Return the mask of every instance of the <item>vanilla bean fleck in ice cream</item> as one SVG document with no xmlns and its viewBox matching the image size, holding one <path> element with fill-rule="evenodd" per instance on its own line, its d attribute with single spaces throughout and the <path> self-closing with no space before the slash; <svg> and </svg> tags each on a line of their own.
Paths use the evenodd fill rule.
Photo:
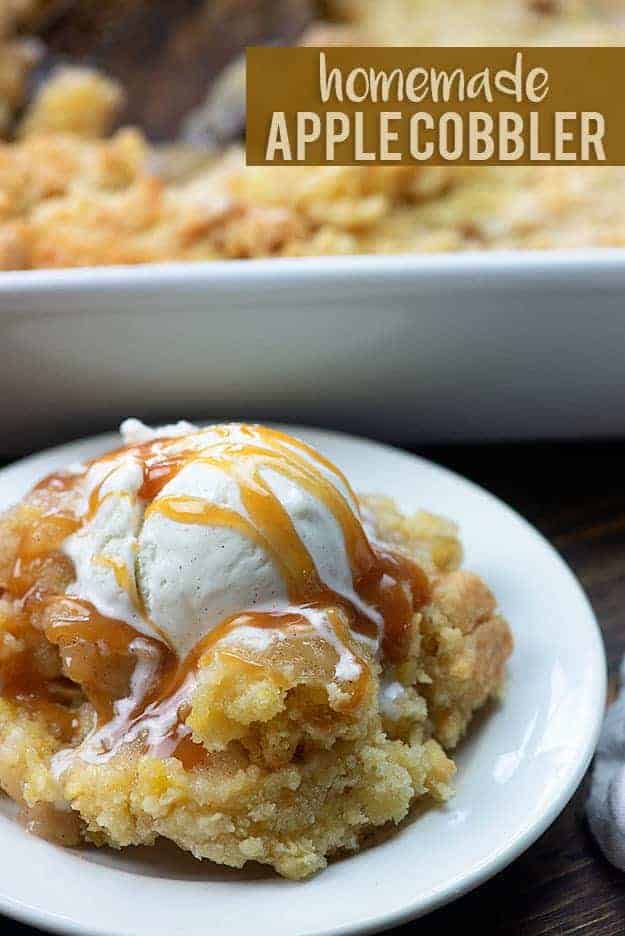
<svg viewBox="0 0 625 936">
<path fill-rule="evenodd" d="M 340 469 L 308 444 L 274 428 L 234 423 L 199 428 L 184 422 L 154 430 L 130 419 L 122 426 L 124 446 L 44 478 L 21 503 L 0 518 L 0 786 L 21 804 L 29 829 L 65 843 L 151 844 L 164 835 L 195 855 L 238 867 L 252 859 L 269 864 L 288 877 L 302 878 L 323 867 L 337 849 L 357 849 L 361 835 L 375 826 L 402 819 L 416 797 L 448 798 L 454 765 L 449 755 L 477 708 L 500 691 L 512 638 L 491 594 L 480 578 L 458 569 L 461 553 L 454 525 L 424 512 L 405 517 L 387 497 L 358 498 Z"/>
<path fill-rule="evenodd" d="M 357 502 L 342 474 L 306 446 L 275 431 L 240 425 L 221 426 L 200 430 L 185 423 L 155 433 L 129 419 L 121 429 L 126 440 L 140 439 L 139 444 L 91 464 L 81 482 L 83 497 L 82 526 L 65 540 L 62 549 L 73 562 L 77 577 L 66 593 L 90 602 L 103 616 L 122 620 L 143 634 L 163 640 L 181 657 L 186 656 L 196 644 L 222 622 L 245 612 L 277 616 L 281 613 L 300 613 L 314 626 L 327 626 L 319 609 L 314 609 L 314 578 L 326 598 L 333 593 L 377 626 L 381 624 L 380 611 L 357 595 L 354 583 L 356 554 L 349 556 L 343 523 L 359 541 L 353 548 L 370 549 L 360 522 Z M 356 669 L 343 662 L 341 672 L 354 674 Z M 341 507 L 333 513 L 332 503 Z"/>
</svg>

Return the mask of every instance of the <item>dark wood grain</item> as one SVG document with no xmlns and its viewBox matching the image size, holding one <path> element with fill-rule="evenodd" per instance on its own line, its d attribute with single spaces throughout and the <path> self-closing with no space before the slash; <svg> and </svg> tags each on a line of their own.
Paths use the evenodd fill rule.
<svg viewBox="0 0 625 936">
<path fill-rule="evenodd" d="M 586 589 L 601 626 L 607 650 L 610 675 L 613 679 L 625 647 L 625 447 L 623 443 L 584 445 L 570 443 L 446 448 L 428 450 L 426 454 L 480 483 L 517 509 L 550 540 L 572 567 Z M 605 862 L 588 831 L 583 814 L 588 777 L 572 801 L 543 837 L 504 872 L 465 898 L 419 922 L 396 931 L 403 934 L 418 932 L 420 936 L 458 932 L 468 924 L 494 934 L 605 936 L 625 934 L 625 876 Z"/>
<path fill-rule="evenodd" d="M 595 444 L 537 444 L 426 448 L 419 452 L 477 481 L 520 511 L 557 547 L 584 584 L 602 627 L 612 676 L 625 649 L 625 443 Z M 396 930 L 396 934 L 426 936 L 461 933 L 467 927 L 498 936 L 622 936 L 625 932 L 625 876 L 611 867 L 597 850 L 585 824 L 583 813 L 587 779 L 567 808 L 542 838 L 504 872 L 472 893 L 423 919 Z M 32 930 L 0 919 L 0 931 L 26 935 Z"/>
<path fill-rule="evenodd" d="M 67 4 L 67 12 L 48 25 L 46 38 L 55 56 L 93 63 L 110 71 L 128 88 L 128 104 L 124 119 L 139 120 L 155 140 L 173 135 L 184 112 L 202 99 L 207 81 L 246 44 L 282 35 L 286 40 L 298 35 L 305 24 L 304 5 L 293 0 L 291 18 L 285 31 L 284 9 L 290 0 L 107 0 L 100 3 L 81 0 Z M 543 444 L 428 448 L 421 453 L 472 478 L 515 507 L 559 549 L 585 586 L 603 630 L 612 676 L 625 649 L 625 443 L 605 444 Z M 395 932 L 423 936 L 461 933 L 468 929 L 487 934 L 614 936 L 625 934 L 625 876 L 608 866 L 594 845 L 583 818 L 586 782 L 553 826 L 521 858 L 494 879 L 448 907 Z M 27 935 L 33 930 L 0 918 L 0 932 Z M 4 460 L 27 452 L 6 452 Z"/>
</svg>

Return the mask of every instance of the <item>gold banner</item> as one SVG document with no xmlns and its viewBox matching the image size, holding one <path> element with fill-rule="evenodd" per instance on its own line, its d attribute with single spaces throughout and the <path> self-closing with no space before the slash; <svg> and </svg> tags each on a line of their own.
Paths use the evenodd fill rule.
<svg viewBox="0 0 625 936">
<path fill-rule="evenodd" d="M 259 47 L 247 50 L 247 164 L 252 165 L 380 165 L 429 163 L 435 165 L 531 164 L 554 165 L 588 164 L 625 165 L 625 123 L 620 76 L 625 60 L 623 47 L 504 47 L 364 47 L 294 48 Z"/>
</svg>

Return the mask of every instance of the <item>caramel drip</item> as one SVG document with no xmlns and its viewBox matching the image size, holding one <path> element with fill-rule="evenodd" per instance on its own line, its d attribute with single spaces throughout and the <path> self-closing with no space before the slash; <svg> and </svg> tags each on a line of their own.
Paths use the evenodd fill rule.
<svg viewBox="0 0 625 936">
<path fill-rule="evenodd" d="M 64 596 L 50 598 L 47 603 L 52 612 L 48 614 L 52 622 L 45 627 L 46 638 L 56 644 L 64 637 L 79 639 L 93 645 L 101 644 L 108 653 L 127 654 L 131 643 L 138 637 L 137 633 L 132 627 L 121 621 L 116 621 L 99 614 L 90 603 L 76 598 Z"/>
<path fill-rule="evenodd" d="M 33 487 L 33 491 L 60 492 L 73 490 L 76 483 L 76 475 L 70 472 L 61 471 L 57 471 L 46 476 Z"/>
<path fill-rule="evenodd" d="M 271 470 L 299 486 L 328 508 L 341 528 L 355 585 L 376 575 L 376 557 L 357 517 L 339 490 L 298 453 L 278 439 L 271 438 L 271 448 L 257 444 L 224 442 L 212 445 L 209 456 L 202 451 L 192 453 L 189 459 L 216 469 L 235 479 L 249 522 L 235 511 L 225 511 L 195 498 L 155 498 L 147 512 L 158 511 L 180 522 L 202 523 L 238 529 L 259 544 L 270 554 L 283 575 L 292 604 L 322 604 L 345 599 L 336 595 L 321 582 L 312 558 L 297 533 L 288 513 L 261 474 L 262 469 Z M 178 461 L 177 470 L 184 466 Z"/>
<path fill-rule="evenodd" d="M 204 525 L 236 530 L 270 554 L 287 579 L 298 573 L 298 569 L 276 552 L 264 535 L 256 526 L 235 510 L 211 503 L 199 497 L 183 495 L 179 496 L 173 495 L 157 499 L 146 511 L 146 518 L 153 513 L 159 513 L 176 523 Z M 302 557 L 308 562 L 308 554 L 302 549 Z"/>
<path fill-rule="evenodd" d="M 91 493 L 89 499 L 89 504 L 84 523 L 91 521 L 104 503 L 109 499 L 124 499 L 132 502 L 132 497 L 128 491 L 111 491 L 104 495 L 101 494 L 101 489 L 110 476 L 107 476 L 97 485 Z"/>
<path fill-rule="evenodd" d="M 134 591 L 134 582 L 131 582 L 131 578 L 128 569 L 125 564 L 111 556 L 101 554 L 93 558 L 94 563 L 110 568 L 113 571 L 118 587 L 128 593 Z M 138 604 L 134 601 L 135 606 Z"/>
<path fill-rule="evenodd" d="M 185 682 L 190 674 L 206 663 L 219 643 L 230 633 L 242 625 L 246 625 L 268 629 L 287 629 L 292 626 L 304 624 L 309 626 L 301 614 L 294 612 L 248 612 L 227 618 L 214 628 L 200 640 L 183 661 L 179 661 L 175 666 L 169 666 L 158 687 L 158 691 L 149 699 L 149 704 L 157 704 L 174 695 Z M 234 657 L 244 664 L 263 669 L 263 664 L 250 662 L 238 654 L 235 646 L 219 649 L 222 654 Z M 147 707 L 147 701 L 142 708 Z"/>
<path fill-rule="evenodd" d="M 77 706 L 80 701 L 80 688 L 61 675 L 50 654 L 43 635 L 36 625 L 42 606 L 54 587 L 65 587 L 71 578 L 70 564 L 61 557 L 59 551 L 63 540 L 81 525 L 75 517 L 60 510 L 47 510 L 45 499 L 39 506 L 26 508 L 28 520 L 22 531 L 17 551 L 10 574 L 0 584 L 0 596 L 12 601 L 13 614 L 3 621 L 4 628 L 16 641 L 19 651 L 8 654 L 0 663 L 0 684 L 2 696 L 43 717 L 56 737 L 68 743 L 76 726 Z M 56 474 L 39 484 L 35 490 L 44 494 L 48 489 L 53 497 L 72 488 L 64 475 Z"/>
<path fill-rule="evenodd" d="M 70 742 L 76 722 L 77 714 L 76 704 L 80 701 L 78 687 L 62 677 L 45 679 L 39 670 L 33 657 L 33 648 L 29 646 L 2 665 L 2 697 L 25 708 L 33 714 L 42 716 L 57 737 L 65 742 Z"/>
<path fill-rule="evenodd" d="M 126 452 L 142 467 L 143 480 L 136 497 L 148 504 L 144 517 L 159 513 L 173 522 L 234 529 L 259 546 L 273 561 L 285 584 L 290 607 L 271 611 L 245 612 L 221 622 L 206 622 L 213 627 L 182 662 L 158 641 L 142 637 L 160 657 L 158 678 L 139 702 L 131 722 L 140 722 L 148 708 L 153 709 L 174 695 L 200 663 L 228 633 L 245 623 L 257 628 L 287 629 L 296 626 L 314 630 L 306 611 L 322 611 L 337 639 L 361 667 L 359 678 L 342 684 L 350 698 L 343 709 L 357 709 L 367 692 L 371 674 L 366 660 L 355 650 L 351 630 L 380 639 L 383 653 L 397 661 L 404 657 L 413 614 L 427 600 L 428 584 L 426 575 L 407 555 L 371 544 L 349 500 L 357 502 L 344 475 L 311 447 L 278 431 L 256 426 L 226 426 L 213 428 L 208 439 L 192 434 L 189 439 L 163 438 L 123 448 L 94 461 L 111 461 L 111 469 L 91 492 L 83 523 L 91 521 L 107 497 L 132 497 L 122 490 L 102 495 L 104 486 L 116 468 L 115 459 Z M 96 709 L 100 726 L 110 720 L 119 689 L 107 678 L 106 657 L 111 669 L 132 658 L 131 644 L 139 635 L 131 626 L 102 617 L 90 604 L 58 595 L 52 625 L 44 631 L 51 642 L 58 645 L 70 676 L 92 670 L 92 678 L 77 679 Z M 288 480 L 327 508 L 341 530 L 351 572 L 353 592 L 339 595 L 320 577 L 312 557 L 264 473 L 268 471 Z M 160 495 L 164 487 L 190 462 L 199 462 L 229 476 L 237 485 L 244 513 L 188 495 Z M 60 542 L 80 525 L 78 520 L 54 514 L 55 534 L 35 536 L 39 555 L 59 548 Z M 119 587 L 127 591 L 134 605 L 147 618 L 141 595 L 124 565 L 104 555 L 95 560 L 111 566 Z M 37 485 L 39 491 L 69 492 L 79 481 L 74 475 L 55 475 Z M 33 560 L 27 536 L 16 562 L 16 587 L 23 564 Z M 191 761 L 200 756 L 191 741 L 182 737 L 181 759 Z M 236 644 L 218 650 L 254 666 L 237 653 Z M 96 654 L 95 662 L 89 659 L 88 647 Z"/>
<path fill-rule="evenodd" d="M 413 613 L 427 598 L 427 577 L 410 558 L 373 549 L 358 519 L 339 490 L 288 445 L 272 439 L 273 451 L 258 445 L 229 443 L 213 446 L 211 455 L 195 452 L 191 457 L 236 479 L 249 522 L 235 511 L 217 507 L 197 498 L 183 497 L 157 498 L 147 511 L 158 511 L 178 522 L 200 523 L 237 529 L 261 546 L 273 559 L 287 585 L 290 604 L 320 607 L 336 604 L 346 606 L 345 596 L 339 596 L 320 581 L 313 561 L 297 533 L 286 511 L 260 472 L 263 467 L 287 478 L 328 507 L 342 531 L 356 592 L 384 621 L 384 650 L 397 659 L 405 649 L 404 641 Z M 377 630 L 367 615 L 352 609 L 353 628 L 374 637 Z M 175 471 L 184 466 L 178 458 Z M 330 465 L 333 474 L 347 485 Z"/>
<path fill-rule="evenodd" d="M 143 462 L 143 483 L 137 495 L 147 502 L 151 502 L 160 492 L 167 483 L 172 480 L 185 464 L 190 460 L 188 452 L 170 454 L 153 461 L 149 458 Z"/>
<path fill-rule="evenodd" d="M 164 658 L 161 673 L 152 690 L 142 699 L 128 719 L 127 732 L 135 738 L 147 733 L 147 725 L 162 705 L 176 696 L 193 673 L 208 663 L 216 650 L 221 657 L 227 657 L 240 668 L 256 673 L 267 671 L 267 663 L 247 658 L 236 645 L 222 645 L 223 639 L 243 625 L 286 632 L 297 627 L 310 638 L 318 636 L 305 614 L 295 611 L 280 612 L 247 612 L 224 620 L 201 640 L 182 662 L 178 663 L 172 655 Z M 189 730 L 184 724 L 186 706 L 182 705 L 169 732 L 169 740 L 161 743 L 160 751 L 178 758 L 188 770 L 206 764 L 210 756 L 204 748 L 192 741 Z M 360 668 L 360 675 L 348 688 L 345 701 L 336 706 L 337 710 L 347 713 L 354 711 L 362 702 L 370 685 L 370 673 L 366 661 L 358 653 L 351 651 Z M 348 626 L 336 610 L 328 609 L 334 631 L 340 640 L 349 645 Z M 99 720 L 99 725 L 105 725 L 112 714 L 107 710 Z M 280 673 L 272 668 L 271 679 L 279 684 L 281 680 Z M 288 686 L 288 680 L 284 677 L 284 685 Z"/>
<path fill-rule="evenodd" d="M 174 750 L 173 754 L 182 764 L 185 770 L 190 771 L 199 769 L 206 766 L 210 761 L 211 755 L 203 745 L 193 741 L 190 735 L 186 735 L 178 741 Z"/>
<path fill-rule="evenodd" d="M 73 517 L 62 513 L 48 514 L 34 512 L 32 520 L 21 535 L 19 545 L 10 575 L 1 583 L 2 589 L 12 598 L 26 602 L 31 596 L 42 595 L 45 591 L 38 584 L 47 561 L 59 551 L 65 538 L 75 532 L 81 524 Z"/>
<path fill-rule="evenodd" d="M 127 697 L 135 661 L 137 639 L 150 652 L 158 663 L 158 677 L 137 704 L 140 711 L 161 696 L 162 688 L 178 669 L 178 662 L 173 652 L 159 641 L 139 634 L 128 624 L 103 616 L 87 601 L 63 596 L 48 599 L 48 617 L 51 623 L 45 628 L 45 635 L 50 642 L 58 646 L 68 675 L 79 683 L 96 712 L 99 725 L 105 724 L 112 717 L 115 700 Z"/>
</svg>

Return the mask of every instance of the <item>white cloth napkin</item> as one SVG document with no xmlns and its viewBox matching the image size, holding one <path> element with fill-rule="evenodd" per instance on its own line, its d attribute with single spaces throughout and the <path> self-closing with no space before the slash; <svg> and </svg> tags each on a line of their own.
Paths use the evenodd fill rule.
<svg viewBox="0 0 625 936">
<path fill-rule="evenodd" d="M 606 857 L 620 869 L 625 870 L 625 657 L 620 667 L 620 689 L 616 700 L 608 709 L 596 753 L 590 794 L 587 806 L 587 815 L 591 829 Z"/>
</svg>

